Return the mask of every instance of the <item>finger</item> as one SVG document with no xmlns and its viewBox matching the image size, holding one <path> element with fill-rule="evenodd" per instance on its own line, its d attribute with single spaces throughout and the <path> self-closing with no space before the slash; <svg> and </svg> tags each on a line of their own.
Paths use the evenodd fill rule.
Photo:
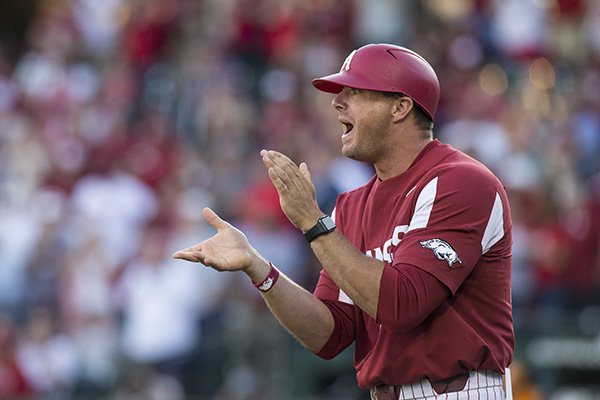
<svg viewBox="0 0 600 400">
<path fill-rule="evenodd" d="M 312 183 L 312 179 L 311 174 L 306 163 L 304 162 L 302 162 L 299 167 L 300 172 L 304 178 L 308 181 Z"/>
<path fill-rule="evenodd" d="M 269 178 L 280 195 L 289 192 L 289 184 L 293 183 L 294 170 L 288 166 L 293 165 L 295 168 L 295 164 L 286 156 L 281 153 L 274 151 L 263 150 L 260 152 L 264 165 L 269 169 L 267 170 Z"/>
<path fill-rule="evenodd" d="M 272 164 L 276 165 L 285 170 L 289 173 L 290 172 L 297 170 L 298 167 L 292 159 L 282 153 L 274 151 L 268 151 L 268 157 Z"/>
<path fill-rule="evenodd" d="M 282 179 L 282 175 L 283 171 L 278 167 L 274 163 L 272 159 L 270 158 L 269 154 L 270 152 L 266 150 L 262 150 L 260 153 L 262 157 L 263 164 L 267 167 L 267 173 L 271 181 L 275 187 L 279 192 L 286 189 Z"/>
<path fill-rule="evenodd" d="M 269 152 L 266 150 L 261 150 L 260 153 L 264 165 L 268 168 L 272 167 L 273 165 L 273 163 L 270 157 L 269 156 Z"/>
<path fill-rule="evenodd" d="M 268 175 L 272 183 L 276 189 L 279 194 L 286 193 L 290 190 L 288 188 L 285 183 L 281 178 L 275 168 L 274 167 L 268 169 Z"/>
<path fill-rule="evenodd" d="M 299 168 L 296 164 L 291 161 L 286 161 L 282 163 L 279 166 L 282 172 L 286 178 L 287 179 L 293 183 L 296 184 L 296 180 L 301 177 L 300 173 Z"/>
<path fill-rule="evenodd" d="M 202 263 L 207 266 L 214 268 L 218 268 L 217 265 L 218 262 L 216 258 L 210 257 L 205 257 Z"/>
<path fill-rule="evenodd" d="M 230 226 L 227 222 L 220 218 L 213 210 L 206 206 L 203 210 L 203 215 L 206 221 L 218 231 L 222 229 L 224 229 Z"/>
<path fill-rule="evenodd" d="M 264 150 L 260 153 L 263 155 L 263 161 L 270 165 L 266 165 L 270 167 L 276 165 L 283 169 L 288 171 L 292 171 L 298 168 L 294 161 L 290 158 L 284 154 L 276 151 L 270 150 L 268 151 Z"/>
<path fill-rule="evenodd" d="M 300 175 L 298 167 L 291 159 L 281 153 L 269 151 L 265 158 L 265 164 L 269 169 L 273 169 L 275 174 L 290 188 L 290 184 L 295 186 L 295 181 Z"/>
<path fill-rule="evenodd" d="M 196 250 L 193 248 L 195 247 L 189 247 L 187 248 L 175 251 L 172 255 L 173 258 L 181 258 L 182 255 L 191 253 Z"/>
<path fill-rule="evenodd" d="M 263 157 L 263 163 L 269 168 L 274 168 L 277 173 L 282 180 L 290 180 L 295 178 L 299 176 L 299 171 L 298 167 L 294 161 L 290 158 L 284 154 L 276 151 L 270 151 L 264 150 L 260 152 Z"/>
<path fill-rule="evenodd" d="M 179 259 L 191 262 L 203 262 L 203 258 L 199 252 L 191 251 L 178 251 L 174 253 L 173 253 L 172 257 L 176 259 Z"/>
</svg>

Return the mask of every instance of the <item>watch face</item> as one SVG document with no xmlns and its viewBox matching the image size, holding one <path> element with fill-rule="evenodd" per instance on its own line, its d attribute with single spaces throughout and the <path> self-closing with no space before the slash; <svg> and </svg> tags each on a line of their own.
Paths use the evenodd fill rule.
<svg viewBox="0 0 600 400">
<path fill-rule="evenodd" d="M 322 219 L 322 222 L 327 231 L 329 231 L 335 228 L 336 226 L 334 222 L 330 217 L 327 217 Z"/>
</svg>

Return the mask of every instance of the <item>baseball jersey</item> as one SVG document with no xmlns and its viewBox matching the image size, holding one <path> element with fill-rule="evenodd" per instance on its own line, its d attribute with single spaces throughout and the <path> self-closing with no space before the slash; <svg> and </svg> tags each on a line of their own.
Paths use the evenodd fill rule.
<svg viewBox="0 0 600 400">
<path fill-rule="evenodd" d="M 333 358 L 354 341 L 354 361 L 359 387 L 366 389 L 380 384 L 393 385 L 412 383 L 422 379 L 441 380 L 472 370 L 489 370 L 503 373 L 513 358 L 514 338 L 510 292 L 511 266 L 511 223 L 508 199 L 502 184 L 482 163 L 434 139 L 421 152 L 404 173 L 382 182 L 375 176 L 364 186 L 338 196 L 334 217 L 339 231 L 360 251 L 385 263 L 381 284 L 376 320 L 359 309 L 328 275 L 324 265 L 314 294 L 331 309 L 335 322 L 335 328 L 328 342 L 317 354 L 325 359 Z M 408 326 L 398 311 L 398 301 L 404 297 L 399 293 L 396 276 L 407 266 L 432 275 L 447 288 L 449 296 L 421 321 Z"/>
</svg>

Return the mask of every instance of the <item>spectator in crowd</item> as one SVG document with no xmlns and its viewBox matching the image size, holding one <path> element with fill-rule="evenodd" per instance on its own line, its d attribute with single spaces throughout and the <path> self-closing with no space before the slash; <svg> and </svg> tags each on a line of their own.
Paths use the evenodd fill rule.
<svg viewBox="0 0 600 400">
<path fill-rule="evenodd" d="M 15 336 L 15 328 L 13 323 L 9 317 L 4 315 L 0 315 L 0 399 L 12 399 L 25 398 L 33 394 L 33 389 L 26 378 L 20 364 L 17 359 L 16 355 L 17 339 Z"/>
</svg>

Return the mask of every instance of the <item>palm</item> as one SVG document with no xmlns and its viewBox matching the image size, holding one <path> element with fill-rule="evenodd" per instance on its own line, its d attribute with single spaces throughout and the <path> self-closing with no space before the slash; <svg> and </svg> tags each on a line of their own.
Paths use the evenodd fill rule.
<svg viewBox="0 0 600 400">
<path fill-rule="evenodd" d="M 204 218 L 218 231 L 214 236 L 189 248 L 179 251 L 174 254 L 175 258 L 182 259 L 193 262 L 200 262 L 217 270 L 224 271 L 231 271 L 244 269 L 250 266 L 252 261 L 251 254 L 252 250 L 245 235 L 239 230 L 220 218 L 218 215 L 208 208 L 204 208 L 203 212 Z"/>
<path fill-rule="evenodd" d="M 212 237 L 196 246 L 198 251 L 201 251 L 210 262 L 210 266 L 218 270 L 238 270 L 248 266 L 251 260 L 248 251 L 248 242 L 244 234 L 236 228 L 231 226 L 218 232 Z"/>
</svg>

